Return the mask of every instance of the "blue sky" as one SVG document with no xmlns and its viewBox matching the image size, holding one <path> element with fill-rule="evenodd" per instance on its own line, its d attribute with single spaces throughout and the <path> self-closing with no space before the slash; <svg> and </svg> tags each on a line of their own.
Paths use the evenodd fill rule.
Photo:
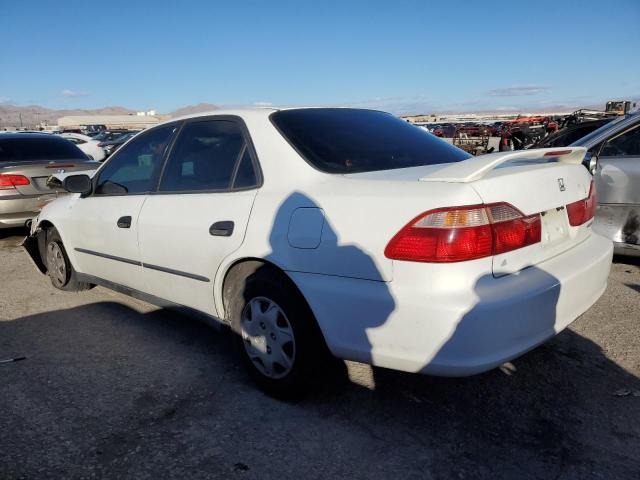
<svg viewBox="0 0 640 480">
<path fill-rule="evenodd" d="M 36 104 L 51 108 L 91 108 L 117 105 L 168 112 L 184 105 L 206 102 L 222 105 L 355 105 L 382 108 L 399 113 L 451 110 L 520 109 L 600 103 L 609 98 L 640 96 L 640 0 L 576 1 L 381 1 L 201 1 L 181 0 L 80 2 L 0 0 L 0 101 L 19 105 Z"/>
</svg>

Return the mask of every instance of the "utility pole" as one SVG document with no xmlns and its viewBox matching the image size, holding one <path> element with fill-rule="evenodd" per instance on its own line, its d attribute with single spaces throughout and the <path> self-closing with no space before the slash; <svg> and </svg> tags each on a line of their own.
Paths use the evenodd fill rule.
<svg viewBox="0 0 640 480">
<path fill-rule="evenodd" d="M 19 112 L 20 124 L 21 128 L 23 128 L 22 114 L 23 113 Z"/>
</svg>

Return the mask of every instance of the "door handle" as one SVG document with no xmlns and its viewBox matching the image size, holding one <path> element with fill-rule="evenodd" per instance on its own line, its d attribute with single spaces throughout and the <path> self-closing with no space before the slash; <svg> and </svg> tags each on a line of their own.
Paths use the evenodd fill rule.
<svg viewBox="0 0 640 480">
<path fill-rule="evenodd" d="M 130 216 L 123 216 L 118 219 L 117 224 L 118 228 L 129 228 L 131 227 L 132 217 Z"/>
<path fill-rule="evenodd" d="M 232 235 L 234 228 L 234 221 L 220 221 L 215 223 L 210 226 L 209 233 L 213 236 L 219 236 L 228 237 Z"/>
</svg>

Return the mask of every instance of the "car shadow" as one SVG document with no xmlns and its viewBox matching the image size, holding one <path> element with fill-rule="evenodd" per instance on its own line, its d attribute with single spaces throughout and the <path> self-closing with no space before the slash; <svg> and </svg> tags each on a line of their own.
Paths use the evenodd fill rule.
<svg viewBox="0 0 640 480">
<path fill-rule="evenodd" d="M 580 478 L 595 476 L 636 477 L 640 469 L 637 453 L 640 448 L 640 403 L 632 393 L 640 390 L 640 381 L 608 358 L 598 345 L 570 330 L 499 370 L 467 378 L 438 378 L 374 368 L 376 385 L 369 389 L 353 383 L 325 384 L 300 402 L 280 402 L 257 391 L 237 360 L 228 336 L 192 319 L 161 309 L 146 314 L 117 302 L 100 302 L 69 309 L 46 312 L 0 323 L 0 360 L 24 356 L 27 360 L 0 365 L 0 430 L 9 433 L 0 437 L 0 449 L 4 457 L 0 471 L 6 479 L 43 470 L 58 476 L 84 476 L 90 470 L 106 476 L 148 475 L 168 469 L 198 478 L 193 472 L 232 472 L 238 460 L 264 473 L 258 478 L 276 478 L 275 471 L 264 462 L 276 453 L 294 448 L 290 441 L 304 432 L 304 457 L 289 461 L 288 471 L 303 475 L 304 469 L 329 456 L 347 472 L 363 474 L 374 463 L 382 478 L 429 472 L 431 478 L 471 477 Z M 255 451 L 269 452 L 256 456 L 246 451 L 247 441 Z M 366 444 L 373 448 L 372 455 L 362 451 Z M 372 368 L 358 363 L 355 368 Z"/>
<path fill-rule="evenodd" d="M 342 277 L 366 278 L 376 289 L 376 298 L 371 300 L 376 306 L 367 305 L 363 308 L 354 308 L 350 305 L 342 305 L 354 314 L 349 319 L 353 327 L 344 330 L 337 324 L 340 320 L 333 320 L 319 325 L 326 337 L 329 333 L 341 351 L 349 351 L 357 360 L 367 363 L 372 363 L 373 350 L 367 331 L 384 325 L 395 308 L 395 301 L 374 260 L 365 250 L 354 244 L 341 241 L 330 219 L 316 201 L 301 192 L 294 192 L 281 203 L 274 218 L 269 238 L 271 252 L 263 258 L 295 275 L 313 271 L 313 275 L 320 274 L 330 275 L 338 281 Z M 317 246 L 313 248 L 292 248 L 289 237 L 291 220 L 298 209 L 316 209 L 322 211 L 322 222 L 318 231 Z M 321 300 L 311 301 L 307 295 L 307 300 L 316 317 L 320 312 L 325 319 L 329 316 L 325 309 L 335 312 L 332 307 L 327 305 Z M 305 295 L 312 294 L 313 288 L 307 288 Z M 344 288 L 348 288 L 352 284 L 347 283 Z"/>
<path fill-rule="evenodd" d="M 256 389 L 233 351 L 230 334 L 222 334 L 190 318 L 161 309 L 146 313 L 116 302 L 99 302 L 70 309 L 51 311 L 0 322 L 0 360 L 25 356 L 27 360 L 0 364 L 0 431 L 11 433 L 0 437 L 0 451 L 8 461 L 0 462 L 0 477 L 35 476 L 43 470 L 56 477 L 156 477 L 170 472 L 172 477 L 226 477 L 248 471 L 252 478 L 397 478 L 581 478 L 590 477 L 637 478 L 640 471 L 640 404 L 633 392 L 640 392 L 640 380 L 610 359 L 599 345 L 569 329 L 523 356 L 483 374 L 465 378 L 439 378 L 388 370 L 350 362 L 335 370 L 301 401 L 283 402 L 268 397 Z M 425 364 L 454 358 L 460 348 L 475 350 L 476 343 L 491 335 L 487 321 L 512 322 L 520 319 L 488 318 L 482 306 L 466 312 L 434 358 L 425 358 Z M 378 300 L 385 307 L 352 319 L 358 327 L 351 341 L 364 347 L 363 361 L 374 359 L 368 332 L 385 324 L 396 305 L 386 286 Z M 290 254 L 286 234 L 293 209 L 301 207 L 323 207 L 306 196 L 288 198 L 274 220 L 269 259 L 275 262 Z M 328 218 L 322 231 L 322 243 L 345 262 L 350 258 L 364 271 L 376 275 L 375 261 L 358 245 L 342 245 Z M 544 316 L 549 332 L 554 328 L 559 289 L 544 290 L 538 313 Z M 489 276 L 477 280 L 475 290 L 480 306 L 492 302 Z M 537 268 L 537 276 L 549 275 Z"/>
<path fill-rule="evenodd" d="M 4 229 L 4 228 L 0 229 L 0 241 L 11 237 L 23 237 L 27 236 L 29 232 L 27 228 L 21 228 L 8 228 Z"/>
<path fill-rule="evenodd" d="M 618 255 L 614 255 L 613 259 L 613 263 L 620 264 L 625 264 L 629 265 L 640 266 L 640 256 L 632 256 Z"/>
</svg>

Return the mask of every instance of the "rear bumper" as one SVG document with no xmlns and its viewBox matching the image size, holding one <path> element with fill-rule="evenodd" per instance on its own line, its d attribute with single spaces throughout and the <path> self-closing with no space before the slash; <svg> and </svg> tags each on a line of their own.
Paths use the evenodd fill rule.
<svg viewBox="0 0 640 480">
<path fill-rule="evenodd" d="M 475 266 L 458 264 L 433 267 L 439 276 L 417 282 L 403 271 L 394 272 L 394 281 L 387 283 L 293 272 L 289 273 L 306 297 L 317 318 L 329 347 L 336 356 L 399 370 L 447 376 L 465 376 L 489 370 L 528 351 L 561 331 L 592 305 L 604 292 L 610 268 L 613 248 L 610 241 L 594 233 L 582 243 L 558 256 L 514 274 L 494 278 L 489 267 L 486 274 L 472 271 Z M 423 264 L 412 264 L 410 269 L 431 268 Z M 452 273 L 444 268 L 464 270 L 464 274 Z M 486 264 L 477 263 L 478 269 Z"/>
<path fill-rule="evenodd" d="M 26 196 L 19 195 L 5 196 L 0 196 L 0 228 L 9 228 L 25 226 L 27 222 L 37 215 L 41 208 L 41 205 L 56 198 L 56 194 L 44 194 L 46 195 Z"/>
</svg>

